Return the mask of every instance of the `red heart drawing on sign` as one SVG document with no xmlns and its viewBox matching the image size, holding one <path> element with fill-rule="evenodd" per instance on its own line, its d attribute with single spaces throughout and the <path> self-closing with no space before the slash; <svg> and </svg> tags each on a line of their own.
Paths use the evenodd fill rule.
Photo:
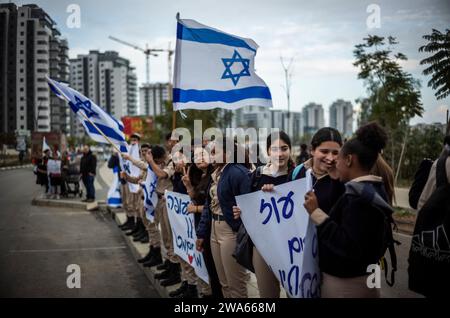
<svg viewBox="0 0 450 318">
<path fill-rule="evenodd" d="M 192 255 L 188 255 L 189 263 L 190 264 L 192 264 L 193 256 Z"/>
</svg>

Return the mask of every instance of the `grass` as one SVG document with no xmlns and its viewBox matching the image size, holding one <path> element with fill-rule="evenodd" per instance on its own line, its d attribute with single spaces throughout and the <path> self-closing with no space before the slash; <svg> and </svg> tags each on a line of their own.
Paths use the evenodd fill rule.
<svg viewBox="0 0 450 318">
<path fill-rule="evenodd" d="M 402 218 L 406 217 L 410 217 L 415 216 L 415 213 L 411 212 L 410 210 L 398 207 L 394 207 L 394 216 L 400 217 Z"/>
</svg>

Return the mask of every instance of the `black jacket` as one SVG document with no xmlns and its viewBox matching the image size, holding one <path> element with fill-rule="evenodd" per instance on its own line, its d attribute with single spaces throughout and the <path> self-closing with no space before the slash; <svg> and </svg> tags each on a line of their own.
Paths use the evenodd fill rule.
<svg viewBox="0 0 450 318">
<path fill-rule="evenodd" d="M 87 176 L 89 173 L 96 174 L 96 170 L 97 160 L 95 154 L 94 156 L 90 150 L 88 153 L 83 155 L 80 162 L 80 172 L 83 176 Z"/>
<path fill-rule="evenodd" d="M 319 268 L 324 272 L 337 277 L 355 277 L 367 275 L 367 269 L 368 265 L 377 263 L 384 254 L 385 250 L 385 218 L 391 219 L 392 209 L 387 203 L 387 197 L 382 182 L 368 181 L 361 182 L 347 182 L 346 187 L 346 192 L 338 201 L 331 210 L 327 219 L 317 227 L 319 247 Z"/>
<path fill-rule="evenodd" d="M 233 216 L 232 207 L 236 205 L 235 196 L 248 193 L 250 192 L 251 186 L 250 174 L 248 170 L 244 165 L 238 164 L 228 164 L 223 170 L 217 186 L 217 193 L 220 206 L 226 222 L 234 232 L 237 232 L 242 222 L 240 219 L 235 220 Z M 207 199 L 204 206 L 199 224 L 197 228 L 197 237 L 204 239 L 210 237 L 212 215 L 209 205 L 211 201 L 209 194 L 211 183 L 210 181 L 207 192 Z"/>
</svg>

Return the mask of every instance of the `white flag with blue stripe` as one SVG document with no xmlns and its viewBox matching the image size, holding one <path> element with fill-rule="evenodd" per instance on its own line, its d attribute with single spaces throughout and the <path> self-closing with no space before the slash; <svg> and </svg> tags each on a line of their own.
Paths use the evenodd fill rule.
<svg viewBox="0 0 450 318">
<path fill-rule="evenodd" d="M 265 82 L 256 75 L 254 61 L 258 46 L 253 40 L 225 33 L 221 31 L 201 24 L 193 20 L 179 19 L 177 25 L 177 37 L 173 94 L 174 110 L 193 109 L 203 110 L 216 108 L 235 109 L 246 106 L 257 106 L 272 107 L 271 93 Z"/>
<path fill-rule="evenodd" d="M 146 217 L 150 222 L 154 222 L 154 215 L 156 206 L 158 202 L 158 198 L 156 190 L 156 187 L 158 179 L 156 175 L 151 168 L 150 164 L 147 169 L 147 176 L 145 182 L 141 183 L 143 189 L 144 197 L 144 209 L 146 213 Z"/>
<path fill-rule="evenodd" d="M 124 160 L 124 168 L 127 173 L 128 174 L 133 177 L 139 177 L 141 173 L 141 169 L 133 164 L 131 161 L 126 160 L 125 162 Z M 129 148 L 129 156 L 136 160 L 136 161 L 140 161 L 141 160 L 140 156 L 140 152 L 139 145 L 137 144 L 132 144 Z M 139 185 L 134 183 L 128 182 L 128 186 L 130 190 L 131 193 L 138 193 L 140 188 Z"/>
<path fill-rule="evenodd" d="M 107 205 L 111 207 L 117 208 L 122 206 L 122 202 L 120 189 L 119 176 L 119 167 L 117 166 L 113 168 L 113 181 L 108 192 L 107 199 Z"/>
<path fill-rule="evenodd" d="M 109 143 L 95 127 L 89 121 L 85 119 L 81 112 L 94 123 L 96 127 L 100 129 L 111 141 L 113 143 L 119 147 L 121 151 L 125 150 L 127 145 L 123 131 L 124 127 L 122 122 L 116 119 L 101 108 L 92 101 L 77 91 L 71 88 L 66 84 L 58 82 L 47 77 L 48 83 L 51 89 L 59 98 L 64 99 L 68 102 L 73 112 L 76 113 L 77 117 L 81 122 L 90 138 L 99 143 Z"/>
</svg>

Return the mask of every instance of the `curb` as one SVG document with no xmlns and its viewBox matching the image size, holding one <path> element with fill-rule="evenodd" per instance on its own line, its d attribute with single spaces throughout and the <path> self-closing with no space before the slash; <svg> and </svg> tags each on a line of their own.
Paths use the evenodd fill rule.
<svg viewBox="0 0 450 318">
<path fill-rule="evenodd" d="M 155 273 L 161 272 L 156 270 L 156 266 L 151 268 L 145 267 L 138 263 L 141 268 L 147 277 L 149 281 L 154 287 L 162 298 L 172 298 L 168 296 L 170 292 L 176 290 L 181 284 L 181 283 L 166 287 L 160 286 L 159 281 L 154 279 Z M 148 251 L 148 243 L 144 244 L 137 242 L 133 242 L 129 236 L 126 236 L 124 232 L 120 230 L 136 261 L 140 258 L 144 257 Z M 256 279 L 253 273 L 250 273 L 250 280 L 251 281 L 247 282 L 248 296 L 249 299 L 255 298 L 259 298 L 259 292 L 257 286 Z M 124 223 L 126 219 L 126 213 L 121 209 L 116 209 L 106 208 L 110 212 L 113 219 L 118 225 Z M 286 293 L 281 287 L 281 298 L 286 298 Z M 161 249 L 163 256 L 166 252 L 164 246 L 161 246 Z"/>
<path fill-rule="evenodd" d="M 31 204 L 37 206 L 60 207 L 92 211 L 95 210 L 106 211 L 107 209 L 106 203 L 104 200 L 96 201 L 89 203 L 78 201 L 67 200 L 63 200 L 59 199 L 59 200 L 43 198 L 36 197 L 32 200 Z"/>
<path fill-rule="evenodd" d="M 181 286 L 181 283 L 166 287 L 160 286 L 159 281 L 154 278 L 155 274 L 161 272 L 156 270 L 156 266 L 149 268 L 143 266 L 137 262 L 137 260 L 143 257 L 147 254 L 148 250 L 148 243 L 144 244 L 139 242 L 133 242 L 129 236 L 126 236 L 124 232 L 119 229 L 121 232 L 123 237 L 131 251 L 134 257 L 138 265 L 142 270 L 151 284 L 162 298 L 170 298 L 169 293 L 177 289 Z M 111 214 L 114 221 L 119 225 L 125 222 L 126 216 L 122 209 L 116 209 L 106 208 Z M 165 253 L 164 246 L 160 250 Z"/>
<path fill-rule="evenodd" d="M 0 171 L 13 170 L 23 168 L 31 168 L 34 166 L 31 164 L 26 164 L 26 165 L 10 166 L 4 167 L 0 167 Z"/>
</svg>

